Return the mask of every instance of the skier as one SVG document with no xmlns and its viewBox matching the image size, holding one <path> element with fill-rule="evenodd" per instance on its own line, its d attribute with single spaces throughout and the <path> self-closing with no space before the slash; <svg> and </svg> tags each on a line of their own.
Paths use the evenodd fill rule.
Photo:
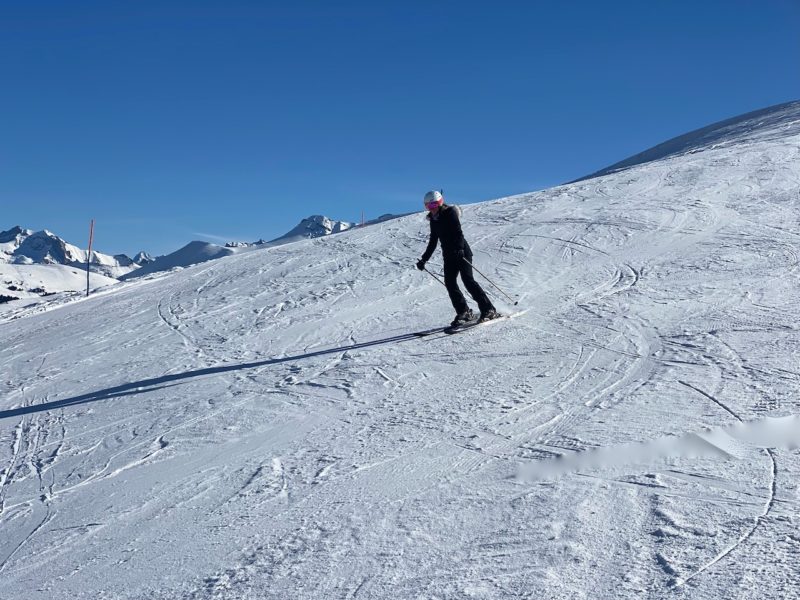
<svg viewBox="0 0 800 600">
<path fill-rule="evenodd" d="M 499 316 L 483 289 L 475 280 L 471 263 L 473 257 L 470 247 L 463 235 L 460 222 L 460 208 L 445 204 L 442 193 L 438 191 L 428 191 L 424 197 L 424 204 L 428 211 L 427 218 L 430 224 L 430 238 L 426 250 L 416 265 L 419 270 L 424 270 L 426 262 L 430 259 L 440 240 L 444 262 L 444 280 L 452 303 L 457 314 L 452 323 L 454 327 L 473 320 L 474 316 L 458 286 L 457 278 L 460 273 L 464 286 L 478 305 L 480 312 L 479 323 Z"/>
</svg>

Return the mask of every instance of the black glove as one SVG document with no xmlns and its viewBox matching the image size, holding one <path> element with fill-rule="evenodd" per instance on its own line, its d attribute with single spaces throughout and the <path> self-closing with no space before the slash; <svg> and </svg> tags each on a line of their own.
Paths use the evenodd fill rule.
<svg viewBox="0 0 800 600">
<path fill-rule="evenodd" d="M 416 263 L 416 267 L 421 271 L 424 270 L 426 262 L 426 261 L 423 260 L 421 259 Z"/>
</svg>

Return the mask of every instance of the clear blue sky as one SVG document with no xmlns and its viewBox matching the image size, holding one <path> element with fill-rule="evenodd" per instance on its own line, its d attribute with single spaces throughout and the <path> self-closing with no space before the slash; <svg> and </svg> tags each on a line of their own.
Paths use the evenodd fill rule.
<svg viewBox="0 0 800 600">
<path fill-rule="evenodd" d="M 800 97 L 800 0 L 682 0 L 457 2 L 203 1 L 0 1 L 0 230 L 15 226 L 52 230 L 73 243 L 85 245 L 89 218 L 97 219 L 96 249 L 109 253 L 169 253 L 193 239 L 220 241 L 278 237 L 311 213 L 349 220 L 421 209 L 422 193 L 441 186 L 450 202 L 469 203 L 543 188 L 583 176 L 665 140 L 722 119 Z"/>
</svg>

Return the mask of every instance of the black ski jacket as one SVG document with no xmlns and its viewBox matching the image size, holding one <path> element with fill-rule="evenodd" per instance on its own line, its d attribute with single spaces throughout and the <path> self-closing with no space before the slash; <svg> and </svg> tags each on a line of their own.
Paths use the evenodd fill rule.
<svg viewBox="0 0 800 600">
<path fill-rule="evenodd" d="M 430 213 L 426 216 L 430 224 L 430 238 L 426 249 L 422 256 L 422 261 L 427 262 L 435 250 L 438 242 L 441 242 L 442 251 L 445 262 L 455 260 L 463 256 L 471 257 L 471 251 L 463 235 L 460 222 L 460 207 L 443 204 L 434 218 Z"/>
</svg>

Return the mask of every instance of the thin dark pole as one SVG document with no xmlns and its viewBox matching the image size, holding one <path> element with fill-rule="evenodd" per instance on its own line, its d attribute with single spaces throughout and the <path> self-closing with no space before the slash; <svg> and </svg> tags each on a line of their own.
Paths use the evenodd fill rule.
<svg viewBox="0 0 800 600">
<path fill-rule="evenodd" d="M 90 275 L 90 269 L 89 269 L 91 257 L 92 247 L 93 241 L 94 219 L 92 219 L 90 223 L 90 228 L 89 243 L 88 247 L 86 268 L 87 272 L 87 282 L 86 295 L 88 298 L 90 291 L 90 283 L 89 279 Z"/>
<path fill-rule="evenodd" d="M 447 287 L 445 283 L 438 277 L 426 268 L 424 268 L 425 273 L 426 272 L 430 275 L 440 283 L 444 286 Z"/>
<path fill-rule="evenodd" d="M 518 305 L 518 300 L 513 299 L 490 279 L 479 270 L 468 260 L 466 258 L 462 259 L 477 272 L 483 277 L 493 286 L 504 295 L 511 301 L 513 302 L 515 306 Z"/>
</svg>

